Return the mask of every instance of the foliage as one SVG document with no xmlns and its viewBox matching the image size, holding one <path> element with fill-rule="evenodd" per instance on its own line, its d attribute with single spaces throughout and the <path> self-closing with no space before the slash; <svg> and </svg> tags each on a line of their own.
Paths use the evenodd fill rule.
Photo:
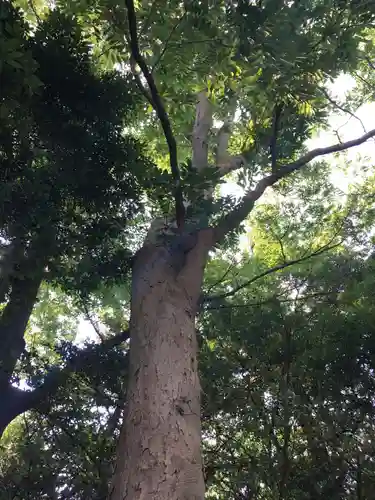
<svg viewBox="0 0 375 500">
<path fill-rule="evenodd" d="M 22 100 L 16 103 L 13 96 L 14 88 L 11 78 L 2 93 L 3 105 L 7 110 L 0 124 L 2 135 L 2 180 L 0 196 L 3 208 L 0 221 L 4 238 L 40 239 L 49 259 L 49 279 L 63 281 L 65 286 L 93 287 L 98 285 L 99 278 L 124 276 L 131 253 L 124 248 L 127 221 L 141 210 L 141 197 L 144 178 L 153 173 L 152 165 L 142 155 L 140 146 L 133 139 L 122 134 L 123 125 L 131 120 L 136 101 L 131 83 L 116 72 L 97 73 L 90 61 L 89 48 L 76 23 L 54 11 L 29 38 L 24 27 L 24 57 L 30 57 L 36 69 L 34 77 L 43 83 L 35 93 L 22 93 Z M 9 43 L 16 39 L 10 32 Z M 22 119 L 16 112 L 22 108 Z M 11 65 L 12 72 L 21 71 Z M 9 105 L 13 103 L 16 108 L 13 112 Z M 15 21 L 14 26 L 21 24 Z"/>
<path fill-rule="evenodd" d="M 200 362 L 203 394 L 203 424 L 205 468 L 208 489 L 207 498 L 281 498 L 356 498 L 356 490 L 360 487 L 364 498 L 370 498 L 374 474 L 373 421 L 373 400 L 375 388 L 371 368 L 375 362 L 373 290 L 374 264 L 372 258 L 364 260 L 343 247 L 338 251 L 326 252 L 299 265 L 272 275 L 237 293 L 225 307 L 204 309 L 199 318 L 198 327 L 202 345 Z M 70 498 L 100 498 L 100 489 L 110 476 L 110 470 L 105 468 L 113 455 L 116 435 L 111 429 L 111 417 L 124 388 L 118 384 L 124 360 L 120 350 L 93 358 L 88 370 L 68 379 L 53 401 L 47 417 L 31 414 L 9 428 L 9 432 L 19 432 L 26 451 L 17 450 L 16 437 L 6 439 L 3 446 L 2 476 L 21 498 L 37 498 L 47 490 L 51 476 Z M 207 285 L 216 283 L 218 270 L 224 275 L 227 266 L 224 261 L 217 261 L 215 274 L 213 261 L 207 276 Z M 40 460 L 34 463 L 31 451 L 32 446 L 44 450 Z M 246 266 L 235 268 L 240 279 L 250 274 Z M 31 477 L 36 493 L 32 492 L 26 480 Z M 72 355 L 70 348 L 62 351 L 63 358 Z M 11 454 L 18 460 L 17 472 Z"/>
<path fill-rule="evenodd" d="M 44 2 L 0 2 L 0 76 L 3 90 L 0 99 L 0 219 L 3 312 L 12 302 L 16 278 L 27 281 L 39 267 L 43 283 L 26 332 L 26 348 L 11 379 L 45 396 L 9 426 L 0 446 L 0 498 L 105 499 L 126 392 L 128 345 L 117 346 L 127 338 L 131 293 L 127 281 L 132 255 L 140 247 L 146 221 L 155 214 L 171 214 L 172 198 L 166 146 L 157 117 L 140 90 L 138 79 L 132 75 L 125 7 L 110 0 L 55 1 L 53 10 Z M 249 220 L 251 247 L 240 252 L 235 230 L 209 257 L 197 323 L 203 403 L 203 439 L 207 499 L 371 499 L 374 476 L 374 338 L 373 276 L 374 178 L 371 173 L 343 199 L 329 180 L 331 164 L 320 161 L 282 180 L 252 213 Z M 211 169 L 198 173 L 191 169 L 191 133 L 197 92 L 207 88 L 214 111 L 215 126 L 209 145 L 209 158 L 214 164 L 217 132 L 224 120 L 233 121 L 229 152 L 242 153 L 246 161 L 233 178 L 244 189 L 253 188 L 260 178 L 303 155 L 306 141 L 320 127 L 327 127 L 329 112 L 336 106 L 325 90 L 327 83 L 343 72 L 353 72 L 360 83 L 346 104 L 351 108 L 368 98 L 364 88 L 373 88 L 371 67 L 373 6 L 367 2 L 328 0 L 234 2 L 205 0 L 184 2 L 155 0 L 136 4 L 141 51 L 151 71 L 173 126 L 185 194 L 192 203 L 187 212 L 187 229 L 211 225 L 239 205 L 234 196 L 215 196 L 213 200 L 202 200 L 202 192 L 218 174 Z M 97 341 L 81 347 L 74 343 L 83 316 L 94 327 Z M 14 259 L 6 280 L 7 251 Z M 111 343 L 111 334 L 121 335 L 119 340 Z"/>
</svg>

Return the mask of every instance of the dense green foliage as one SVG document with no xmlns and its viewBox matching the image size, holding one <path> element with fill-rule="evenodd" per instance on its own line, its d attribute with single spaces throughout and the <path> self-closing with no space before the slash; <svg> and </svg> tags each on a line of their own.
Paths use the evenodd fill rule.
<svg viewBox="0 0 375 500">
<path fill-rule="evenodd" d="M 2 208 L 1 219 L 2 235 L 6 240 L 21 239 L 27 241 L 39 240 L 47 259 L 51 278 L 69 283 L 71 279 L 82 280 L 84 271 L 92 276 L 100 265 L 100 276 L 113 278 L 119 262 L 127 262 L 123 241 L 127 221 L 140 211 L 140 182 L 146 167 L 153 167 L 140 157 L 140 149 L 133 139 L 122 136 L 122 127 L 131 120 L 136 101 L 131 83 L 114 72 L 98 73 L 91 64 L 88 45 L 84 42 L 78 25 L 55 12 L 29 37 L 28 27 L 23 24 L 14 11 L 4 12 L 4 43 L 6 47 L 19 43 L 18 57 L 23 58 L 18 67 L 11 58 L 15 53 L 9 53 L 9 61 L 5 60 L 2 91 L 1 151 L 1 202 Z M 34 73 L 25 76 L 28 85 L 35 83 L 38 87 L 27 92 L 20 85 L 20 76 L 27 68 L 24 58 L 35 68 Z M 12 30 L 20 36 L 17 40 Z"/>
<path fill-rule="evenodd" d="M 374 267 L 373 259 L 364 260 L 360 253 L 353 253 L 344 244 L 285 270 L 261 279 L 220 301 L 207 300 L 198 322 L 201 350 L 205 468 L 209 498 L 319 499 L 332 498 L 370 498 L 375 471 L 373 433 L 375 387 L 372 370 L 375 354 L 374 309 L 373 305 Z M 1 462 L 4 491 L 11 491 L 15 498 L 49 498 L 49 488 L 63 489 L 65 495 L 57 498 L 105 498 L 105 488 L 110 476 L 109 463 L 113 454 L 120 416 L 115 407 L 124 396 L 121 375 L 126 367 L 126 353 L 116 350 L 104 355 L 98 351 L 88 355 L 85 370 L 70 377 L 52 402 L 47 415 L 29 414 L 10 427 L 3 442 L 4 456 Z M 252 258 L 245 254 L 240 264 L 232 265 L 224 259 L 213 259 L 208 269 L 205 285 L 210 297 L 228 293 L 228 285 L 238 281 L 238 286 L 261 272 L 270 257 L 278 259 L 281 248 L 278 243 L 272 256 L 258 254 Z M 39 317 L 38 327 L 46 334 L 49 330 L 48 317 Z M 67 344 L 60 351 L 65 359 L 73 355 Z M 289 218 L 279 213 L 278 221 L 287 225 Z M 296 251 L 285 242 L 284 252 Z M 260 210 L 259 223 L 264 221 L 265 214 Z M 348 233 L 342 232 L 338 239 L 348 238 Z"/>
<path fill-rule="evenodd" d="M 134 252 L 141 246 L 147 220 L 154 214 L 171 215 L 173 202 L 167 146 L 157 117 L 132 71 L 125 7 L 111 0 L 56 1 L 51 11 L 47 2 L 5 1 L 0 1 L 0 273 L 0 402 L 9 413 L 1 424 L 10 422 L 0 444 L 0 499 L 106 499 L 126 395 L 128 325 L 130 304 L 129 272 Z M 256 208 L 248 219 L 250 248 L 240 247 L 232 233 L 224 245 L 210 254 L 197 321 L 203 406 L 203 447 L 208 500 L 277 500 L 371 500 L 375 478 L 374 405 L 375 330 L 373 237 L 375 177 L 359 158 L 356 165 L 366 176 L 343 194 L 333 185 L 331 161 L 320 161 L 282 180 Z M 210 169 L 203 177 L 191 169 L 191 137 L 197 92 L 207 87 L 219 130 L 220 122 L 235 117 L 229 148 L 233 154 L 242 153 L 247 162 L 231 178 L 242 188 L 253 187 L 261 176 L 295 160 L 306 151 L 306 142 L 318 129 L 327 128 L 332 111 L 352 116 L 359 104 L 374 101 L 373 24 L 375 13 L 372 3 L 345 0 L 171 1 L 138 2 L 137 14 L 140 45 L 170 119 L 177 144 L 179 165 L 186 195 L 195 202 L 190 209 L 193 223 L 211 224 L 237 204 L 233 193 L 203 203 L 198 188 L 215 176 Z M 355 77 L 356 87 L 340 104 L 330 96 L 328 84 L 344 72 Z M 31 391 L 22 391 L 25 403 L 14 411 L 9 394 L 16 384 Z M 92 334 L 84 347 L 78 343 L 83 321 Z M 215 137 L 210 137 L 209 160 L 215 163 Z M 339 164 L 340 176 L 349 165 Z"/>
</svg>

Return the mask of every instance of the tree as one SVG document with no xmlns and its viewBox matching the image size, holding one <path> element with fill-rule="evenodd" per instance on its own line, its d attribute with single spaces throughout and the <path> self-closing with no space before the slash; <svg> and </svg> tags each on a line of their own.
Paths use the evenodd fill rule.
<svg viewBox="0 0 375 500">
<path fill-rule="evenodd" d="M 162 6 L 155 2 L 152 6 L 163 21 L 153 25 L 149 19 L 154 14 L 141 6 L 138 20 L 133 1 L 127 0 L 125 9 L 106 6 L 100 14 L 110 19 L 112 33 L 122 33 L 127 43 L 134 76 L 160 122 L 168 147 L 177 234 L 171 240 L 165 233 L 156 238 L 152 233 L 137 254 L 133 269 L 130 364 L 125 420 L 119 447 L 117 467 L 110 498 L 204 498 L 204 486 L 200 448 L 200 390 L 196 363 L 197 347 L 194 322 L 204 270 L 209 251 L 222 243 L 226 236 L 237 229 L 267 188 L 296 172 L 316 157 L 353 147 L 374 136 L 374 130 L 356 140 L 298 155 L 311 126 L 318 121 L 325 103 L 316 93 L 316 82 L 324 82 L 323 72 L 328 72 L 331 77 L 350 66 L 355 56 L 356 37 L 360 34 L 354 21 L 370 13 L 353 13 L 349 4 L 314 5 L 297 3 L 271 2 L 254 5 L 243 2 L 236 4 L 202 2 L 182 5 L 175 2 L 161 14 Z M 213 39 L 231 72 L 224 70 L 222 61 L 214 61 L 208 74 L 189 75 L 183 82 L 186 99 L 192 98 L 192 89 L 198 90 L 196 117 L 191 137 L 191 167 L 196 177 L 205 172 L 214 157 L 209 142 L 214 112 L 209 97 L 215 97 L 229 115 L 217 135 L 214 177 L 218 178 L 242 168 L 244 164 L 259 165 L 258 171 L 250 173 L 264 176 L 249 187 L 240 203 L 228 212 L 199 217 L 199 203 L 209 201 L 214 183 L 202 187 L 186 212 L 183 196 L 186 191 L 179 170 L 176 138 L 172 134 L 172 122 L 160 93 L 171 92 L 176 107 L 178 102 L 173 86 L 186 63 L 181 51 L 160 61 L 172 37 L 181 45 L 190 41 L 194 33 Z M 229 156 L 230 122 L 235 108 L 250 116 L 251 129 L 247 151 L 237 151 L 243 155 Z M 287 28 L 296 45 L 282 40 L 280 30 Z M 173 23 L 167 38 L 162 34 L 163 24 Z M 303 51 L 309 55 L 301 60 L 290 50 Z M 315 30 L 306 27 L 322 21 L 323 27 Z M 337 43 L 332 36 L 337 30 L 341 33 Z M 315 115 L 312 119 L 306 116 L 312 107 Z M 287 62 L 294 58 L 296 62 L 292 66 Z M 143 54 L 152 52 L 149 59 Z M 193 55 L 199 57 L 199 48 Z"/>
<path fill-rule="evenodd" d="M 14 417 L 39 403 L 44 393 L 41 386 L 34 394 L 13 387 L 14 371 L 25 347 L 24 337 L 27 324 L 42 282 L 57 283 L 65 289 L 75 290 L 82 297 L 101 283 L 122 278 L 130 265 L 129 252 L 125 245 L 128 221 L 142 212 L 141 196 L 144 191 L 144 180 L 154 169 L 142 154 L 140 144 L 123 134 L 124 119 L 130 121 L 136 99 L 132 97 L 132 84 L 114 72 L 98 72 L 90 62 L 89 48 L 77 23 L 57 12 L 53 13 L 33 31 L 24 21 L 19 11 L 7 2 L 2 2 L 0 25 L 5 56 L 1 70 L 2 86 L 0 126 L 1 198 L 1 279 L 0 294 L 2 306 L 0 321 L 0 391 L 2 402 L 0 417 L 1 432 Z M 45 386 L 56 385 L 55 372 Z M 144 174 L 146 165 L 152 167 Z"/>
<path fill-rule="evenodd" d="M 278 183 L 297 183 L 302 168 L 316 158 L 361 144 L 375 135 L 373 130 L 352 141 L 306 152 L 303 145 L 315 127 L 324 121 L 327 100 L 317 86 L 324 86 L 327 80 L 355 66 L 363 27 L 374 15 L 369 9 L 346 2 L 287 2 L 271 0 L 254 4 L 247 2 L 170 2 L 167 7 L 161 2 L 141 5 L 136 13 L 133 1 L 127 0 L 124 7 L 105 2 L 94 2 L 88 10 L 85 2 L 64 2 L 59 6 L 79 18 L 84 31 L 94 39 L 96 54 L 115 54 L 124 71 L 131 71 L 141 92 L 153 110 L 144 128 L 146 134 L 153 130 L 154 138 L 148 145 L 163 162 L 166 148 L 155 129 L 157 119 L 165 137 L 170 171 L 170 212 L 164 203 L 158 208 L 164 210 L 166 218 L 156 220 L 133 262 L 130 331 L 129 381 L 123 430 L 120 438 L 116 471 L 110 495 L 111 499 L 159 498 L 168 499 L 204 497 L 201 451 L 200 389 L 197 365 L 197 344 L 195 330 L 195 318 L 200 298 L 204 270 L 211 251 L 225 244 L 229 236 L 236 233 L 266 189 Z M 245 185 L 245 194 L 238 204 L 213 197 L 215 188 L 228 173 L 239 173 Z M 195 122 L 189 139 L 188 125 L 192 123 L 191 103 L 197 99 Z M 224 122 L 216 132 L 213 127 L 213 117 Z M 241 115 L 239 121 L 233 120 L 236 113 Z M 191 141 L 191 154 L 186 152 Z"/>
</svg>

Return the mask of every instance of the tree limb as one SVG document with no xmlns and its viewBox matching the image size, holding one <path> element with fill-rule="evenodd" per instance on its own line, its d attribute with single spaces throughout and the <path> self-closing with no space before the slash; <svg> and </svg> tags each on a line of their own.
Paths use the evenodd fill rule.
<svg viewBox="0 0 375 500">
<path fill-rule="evenodd" d="M 136 69 L 136 65 L 135 61 L 133 57 L 130 58 L 130 63 L 131 71 L 135 79 L 138 88 L 145 98 L 151 105 L 155 110 L 155 106 L 151 95 L 148 91 L 144 86 L 142 82 L 139 74 Z M 130 40 L 129 43 L 130 45 Z"/>
<path fill-rule="evenodd" d="M 254 189 L 248 192 L 243 198 L 238 206 L 233 211 L 222 218 L 214 229 L 213 241 L 215 245 L 222 240 L 229 232 L 237 228 L 240 224 L 249 214 L 253 208 L 256 202 L 263 194 L 267 188 L 272 186 L 280 180 L 297 171 L 316 158 L 322 156 L 332 153 L 343 151 L 359 145 L 365 142 L 369 139 L 375 136 L 375 128 L 367 133 L 356 139 L 322 148 L 315 149 L 302 156 L 295 161 L 285 165 L 280 166 L 276 171 L 260 180 Z"/>
<path fill-rule="evenodd" d="M 231 309 L 251 307 L 259 307 L 263 305 L 272 303 L 276 300 L 280 303 L 292 303 L 304 301 L 313 298 L 337 296 L 337 291 L 331 292 L 317 292 L 305 295 L 299 297 L 291 298 L 279 299 L 278 296 L 273 296 L 268 299 L 261 301 L 252 302 L 248 302 L 241 304 L 222 304 L 215 306 L 211 306 L 207 307 L 207 310 Z"/>
<path fill-rule="evenodd" d="M 42 384 L 31 391 L 24 391 L 16 387 L 9 385 L 6 391 L 1 394 L 0 423 L 0 437 L 8 425 L 18 416 L 29 410 L 33 409 L 41 411 L 45 411 L 46 405 L 51 397 L 55 395 L 58 390 L 72 373 L 83 371 L 88 362 L 92 353 L 92 344 L 86 348 L 81 350 L 62 367 L 55 366 L 51 367 Z M 126 330 L 114 336 L 108 338 L 100 345 L 109 350 L 114 347 L 129 339 L 129 331 Z"/>
<path fill-rule="evenodd" d="M 222 177 L 229 173 L 237 170 L 245 165 L 246 161 L 243 155 L 229 155 L 228 150 L 229 142 L 231 134 L 232 117 L 226 121 L 220 129 L 217 136 L 216 166 L 219 170 L 219 176 Z"/>
<path fill-rule="evenodd" d="M 260 279 L 276 272 L 284 269 L 296 264 L 301 263 L 313 257 L 318 256 L 325 252 L 337 247 L 342 243 L 340 242 L 330 246 L 325 246 L 314 252 L 297 259 L 290 260 L 272 267 L 241 284 L 229 291 L 223 294 L 216 295 L 204 297 L 202 299 L 202 303 L 208 302 L 212 302 L 233 296 L 239 291 L 249 286 Z"/>
<path fill-rule="evenodd" d="M 174 193 L 177 227 L 182 228 L 184 224 L 185 212 L 180 174 L 178 165 L 177 146 L 175 138 L 173 134 L 169 118 L 159 93 L 153 77 L 140 51 L 138 40 L 136 18 L 134 4 L 134 0 L 124 0 L 127 8 L 129 30 L 130 34 L 130 46 L 132 57 L 141 70 L 147 82 L 151 96 L 151 103 L 157 115 L 163 130 L 168 147 L 170 160 L 170 164 L 172 176 L 174 183 Z"/>
<path fill-rule="evenodd" d="M 279 124 L 281 116 L 282 110 L 282 105 L 280 104 L 275 106 L 274 114 L 272 131 L 272 135 L 270 143 L 270 148 L 271 160 L 272 172 L 275 172 L 277 167 L 277 151 L 276 151 L 278 131 L 279 129 Z"/>
<path fill-rule="evenodd" d="M 231 131 L 231 123 L 227 120 L 220 129 L 217 136 L 216 166 L 220 169 L 220 165 L 224 165 L 229 162 L 230 156 L 228 152 L 228 148 Z"/>
</svg>

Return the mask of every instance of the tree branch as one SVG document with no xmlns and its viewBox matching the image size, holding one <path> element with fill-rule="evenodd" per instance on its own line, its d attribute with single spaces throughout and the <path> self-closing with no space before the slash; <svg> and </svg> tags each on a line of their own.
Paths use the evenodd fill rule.
<svg viewBox="0 0 375 500">
<path fill-rule="evenodd" d="M 131 55 L 130 62 L 131 71 L 135 79 L 138 88 L 145 98 L 151 105 L 155 110 L 155 106 L 151 95 L 148 91 L 144 86 L 142 82 L 139 74 L 136 69 L 136 64 L 134 59 Z M 130 40 L 129 43 L 130 45 Z"/>
<path fill-rule="evenodd" d="M 166 40 L 165 41 L 164 46 L 158 58 L 153 65 L 151 71 L 151 73 L 153 73 L 163 57 L 168 48 L 170 42 L 174 33 L 177 29 L 186 16 L 187 15 L 187 11 L 186 10 L 183 14 L 172 28 Z"/>
<path fill-rule="evenodd" d="M 279 299 L 278 296 L 273 296 L 268 299 L 261 301 L 253 302 L 249 302 L 241 304 L 222 304 L 215 306 L 211 306 L 207 307 L 207 310 L 231 309 L 251 307 L 259 307 L 263 305 L 272 303 L 276 300 L 280 303 L 292 303 L 304 301 L 313 298 L 337 296 L 337 291 L 331 292 L 317 292 L 306 295 L 303 295 L 299 297 L 291 298 Z"/>
<path fill-rule="evenodd" d="M 221 165 L 225 165 L 230 161 L 230 156 L 228 152 L 228 148 L 231 131 L 231 123 L 227 120 L 220 129 L 217 136 L 216 166 L 220 169 Z"/>
<path fill-rule="evenodd" d="M 277 167 L 277 151 L 276 151 L 278 131 L 279 129 L 279 124 L 281 116 L 282 110 L 282 104 L 281 106 L 280 104 L 275 106 L 273 124 L 272 131 L 272 135 L 270 143 L 271 164 L 272 168 L 272 172 L 275 172 Z"/>
<path fill-rule="evenodd" d="M 328 92 L 324 88 L 320 88 L 321 91 L 329 102 L 336 108 L 343 112 L 344 113 L 349 115 L 353 118 L 359 121 L 360 125 L 361 125 L 364 132 L 365 134 L 367 131 L 362 120 L 354 113 L 340 104 L 334 99 L 330 96 Z"/>
<path fill-rule="evenodd" d="M 49 400 L 57 391 L 73 372 L 80 372 L 84 370 L 92 353 L 92 344 L 86 348 L 81 350 L 62 367 L 55 366 L 51 367 L 42 384 L 31 391 L 24 391 L 16 387 L 9 385 L 6 391 L 1 394 L 0 423 L 0 437 L 8 425 L 18 416 L 31 409 L 44 411 Z M 109 350 L 125 341 L 129 339 L 129 331 L 126 330 L 114 336 L 108 338 L 99 345 Z"/>
<path fill-rule="evenodd" d="M 312 150 L 295 161 L 279 167 L 276 171 L 260 180 L 254 189 L 248 192 L 243 198 L 240 203 L 233 211 L 222 218 L 214 229 L 213 241 L 215 245 L 222 240 L 227 233 L 237 228 L 240 224 L 249 214 L 253 208 L 256 202 L 263 194 L 267 188 L 272 186 L 280 180 L 297 171 L 316 158 L 321 156 L 346 150 L 359 145 L 365 142 L 369 139 L 375 136 L 375 128 L 367 133 L 356 139 L 342 143 L 337 144 L 323 148 L 319 148 Z"/>
<path fill-rule="evenodd" d="M 202 299 L 202 303 L 208 302 L 212 302 L 230 297 L 235 295 L 239 291 L 249 286 L 260 279 L 276 272 L 284 269 L 296 264 L 301 263 L 313 257 L 319 256 L 323 253 L 339 246 L 341 242 L 333 245 L 321 247 L 321 248 L 310 254 L 297 259 L 290 260 L 272 267 L 241 284 L 229 291 L 223 294 L 216 295 L 204 297 Z"/>
<path fill-rule="evenodd" d="M 217 136 L 216 166 L 219 170 L 220 177 L 222 177 L 229 173 L 237 170 L 245 165 L 246 161 L 243 155 L 237 155 L 233 156 L 228 153 L 228 149 L 231 132 L 231 128 L 233 117 L 224 122 L 223 126 L 220 129 Z"/>
<path fill-rule="evenodd" d="M 173 134 L 169 118 L 160 96 L 153 77 L 140 51 L 138 40 L 136 18 L 133 0 L 124 0 L 127 8 L 129 30 L 130 34 L 130 47 L 133 58 L 140 68 L 147 82 L 151 96 L 151 103 L 154 108 L 162 127 L 168 147 L 170 160 L 170 164 L 172 176 L 174 183 L 174 193 L 177 227 L 182 228 L 184 224 L 185 214 L 185 209 L 183 201 L 183 196 L 180 175 L 178 164 L 177 147 L 175 138 Z"/>
<path fill-rule="evenodd" d="M 91 315 L 87 306 L 87 304 L 83 298 L 82 302 L 82 306 L 84 310 L 86 318 L 90 323 L 101 341 L 102 342 L 106 341 L 103 335 L 100 331 L 98 324 L 95 322 Z"/>
</svg>

